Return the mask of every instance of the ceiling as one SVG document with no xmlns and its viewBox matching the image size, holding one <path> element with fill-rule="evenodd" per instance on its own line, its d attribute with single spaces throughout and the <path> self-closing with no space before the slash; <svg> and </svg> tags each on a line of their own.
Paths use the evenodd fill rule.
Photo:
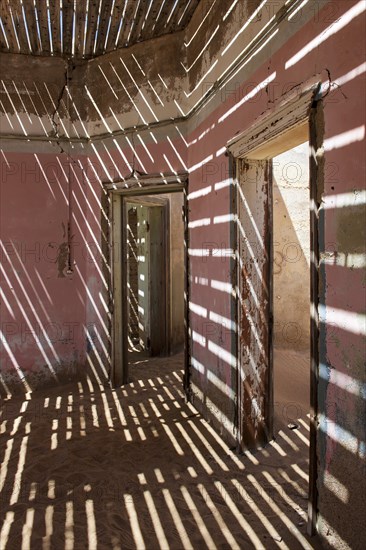
<svg viewBox="0 0 366 550">
<path fill-rule="evenodd" d="M 0 0 L 0 51 L 5 52 L 38 55 L 52 55 L 72 57 L 82 59 L 95 57 L 122 47 L 184 29 L 188 23 L 197 7 L 199 0 Z"/>
</svg>

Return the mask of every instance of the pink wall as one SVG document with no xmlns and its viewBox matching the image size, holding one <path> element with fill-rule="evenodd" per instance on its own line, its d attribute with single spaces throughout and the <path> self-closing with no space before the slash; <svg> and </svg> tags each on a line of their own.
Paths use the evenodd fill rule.
<svg viewBox="0 0 366 550">
<path fill-rule="evenodd" d="M 66 180 L 68 167 L 61 155 L 40 153 L 27 153 L 4 152 L 1 158 L 2 181 L 1 190 L 1 287 L 2 291 L 1 308 L 2 351 L 1 362 L 2 392 L 17 386 L 23 375 L 30 389 L 56 380 L 66 380 L 83 374 L 86 363 L 86 351 L 87 347 L 85 329 L 87 323 L 93 323 L 95 316 L 88 312 L 89 308 L 85 283 L 89 281 L 90 288 L 95 291 L 97 301 L 99 283 L 93 282 L 87 245 L 98 233 L 96 224 L 92 225 L 91 216 L 101 217 L 94 203 L 95 213 L 91 214 L 88 199 L 88 192 L 79 167 L 75 165 L 70 173 L 72 192 L 72 213 L 71 230 L 74 254 L 73 274 L 67 275 L 67 237 L 69 218 L 69 188 Z M 94 236 L 88 235 L 88 223 L 90 224 Z"/>
</svg>

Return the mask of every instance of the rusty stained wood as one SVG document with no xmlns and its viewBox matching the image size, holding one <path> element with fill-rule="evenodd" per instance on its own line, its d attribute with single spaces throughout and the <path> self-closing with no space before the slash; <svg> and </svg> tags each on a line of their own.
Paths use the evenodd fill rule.
<svg viewBox="0 0 366 550">
<path fill-rule="evenodd" d="M 0 31 L 0 50 L 3 51 L 8 51 L 7 37 L 5 39 L 3 31 Z"/>
<path fill-rule="evenodd" d="M 106 51 L 110 52 L 114 50 L 116 46 L 116 41 L 118 34 L 119 29 L 121 20 L 123 14 L 124 4 L 121 2 L 116 2 L 114 6 L 111 18 L 111 21 L 106 48 Z"/>
<path fill-rule="evenodd" d="M 168 19 L 174 5 L 174 3 L 166 1 L 163 6 L 158 20 L 156 23 L 154 30 L 154 34 L 160 35 L 171 32 L 174 28 L 174 23 L 175 19 L 174 14 L 176 15 L 176 7 L 171 18 L 168 24 Z"/>
<path fill-rule="evenodd" d="M 105 43 L 107 35 L 111 13 L 111 9 L 113 4 L 113 0 L 104 0 L 102 6 L 102 10 L 101 8 L 98 30 L 98 34 L 96 44 L 95 55 L 100 55 L 104 53 L 105 49 Z"/>
<path fill-rule="evenodd" d="M 62 11 L 58 2 L 50 2 L 50 17 L 51 23 L 52 45 L 53 54 L 60 55 L 71 56 L 72 50 L 72 46 L 74 11 L 74 5 L 73 0 L 63 0 Z M 84 10 L 77 2 L 76 7 L 76 11 L 81 15 L 80 19 L 84 19 Z M 48 40 L 47 43 L 47 47 L 43 47 L 43 54 L 50 55 L 50 45 Z M 43 20 L 44 15 L 42 15 L 42 24 Z"/>
<path fill-rule="evenodd" d="M 194 0 L 187 0 L 186 4 L 179 4 L 177 8 L 177 12 L 175 16 L 176 21 L 174 30 L 185 29 L 192 17 L 192 16 L 196 9 L 200 1 Z"/>
<path fill-rule="evenodd" d="M 74 4 L 73 0 L 63 0 L 63 26 L 62 30 L 63 42 L 63 53 L 64 53 L 70 56 L 72 53 L 73 31 L 74 11 Z M 56 49 L 58 41 L 54 41 L 54 49 Z"/>
<path fill-rule="evenodd" d="M 311 252 L 312 260 L 310 268 L 310 287 L 312 314 L 311 319 L 311 350 L 310 393 L 310 442 L 309 465 L 309 487 L 308 520 L 307 531 L 310 536 L 315 535 L 318 512 L 318 490 L 317 486 L 318 468 L 317 440 L 318 426 L 318 394 L 320 353 L 319 326 L 319 253 L 319 224 L 319 210 L 324 190 L 324 175 L 325 169 L 322 151 L 324 139 L 324 114 L 322 101 L 317 101 L 311 105 L 309 120 L 309 144 L 313 152 L 310 156 L 310 201 L 313 206 L 310 210 L 310 218 Z"/>
<path fill-rule="evenodd" d="M 144 27 L 143 35 L 144 39 L 150 38 L 153 34 L 153 28 L 159 15 L 160 10 L 164 1 L 165 0 L 155 0 L 149 14 L 149 18 L 146 23 Z"/>
<path fill-rule="evenodd" d="M 194 0 L 187 0 L 187 2 L 183 3 L 178 3 L 173 17 L 174 23 L 175 26 L 173 30 L 181 26 L 184 28 L 189 21 L 191 16 L 189 9 L 188 9 L 193 1 Z"/>
<path fill-rule="evenodd" d="M 85 36 L 86 8 L 86 3 L 81 4 L 77 2 L 76 9 L 76 13 L 75 36 L 75 56 L 79 57 L 83 57 L 84 40 Z"/>
<path fill-rule="evenodd" d="M 2 23 L 2 28 L 0 31 L 0 45 L 1 51 L 8 51 L 10 47 L 10 31 L 8 31 L 8 21 L 7 23 L 8 12 L 6 2 L 6 0 L 0 0 L 0 15 Z"/>
<path fill-rule="evenodd" d="M 16 33 L 13 24 L 8 2 L 7 0 L 1 0 L 0 5 L 0 14 L 2 21 L 3 26 L 9 46 L 9 50 L 6 47 L 6 50 L 14 53 L 20 53 L 20 44 L 18 47 L 18 42 Z"/>
<path fill-rule="evenodd" d="M 36 17 L 35 14 L 34 4 L 27 2 L 23 2 L 24 9 L 27 27 L 28 28 L 29 36 L 30 41 L 32 50 L 32 54 L 36 54 L 41 52 L 40 42 L 38 37 Z"/>
<path fill-rule="evenodd" d="M 133 17 L 136 10 L 135 4 L 129 1 L 127 5 L 126 11 L 123 20 L 117 44 L 117 47 L 126 46 L 128 42 L 129 33 L 131 29 L 133 22 Z"/>
<path fill-rule="evenodd" d="M 11 5 L 14 21 L 18 37 L 20 44 L 20 50 L 29 53 L 31 53 L 27 36 L 26 27 L 26 23 L 23 16 L 22 6 L 19 0 L 12 0 Z"/>
<path fill-rule="evenodd" d="M 143 28 L 146 24 L 145 19 L 148 12 L 150 6 L 149 2 L 141 3 L 136 17 L 136 21 L 130 38 L 130 42 L 133 43 L 137 42 L 141 39 L 141 35 Z M 149 14 L 150 14 L 150 9 Z"/>
<path fill-rule="evenodd" d="M 36 9 L 38 21 L 39 33 L 40 31 L 41 48 L 42 54 L 47 53 L 47 54 L 51 53 L 51 45 L 48 26 L 48 19 L 46 2 L 43 0 L 36 0 Z M 53 45 L 53 36 L 54 32 L 51 28 L 52 42 Z"/>
<path fill-rule="evenodd" d="M 94 44 L 95 34 L 97 26 L 98 14 L 99 0 L 89 0 L 89 7 L 87 25 L 87 30 L 85 40 L 85 56 L 88 57 L 92 55 Z"/>
<path fill-rule="evenodd" d="M 270 436 L 268 426 L 269 372 L 269 291 L 270 270 L 267 237 L 268 233 L 269 173 L 267 161 L 248 161 L 240 158 L 238 169 L 238 244 L 239 251 L 238 282 L 239 291 L 238 312 L 239 336 L 238 340 L 239 378 L 239 423 L 240 443 L 243 448 L 255 448 L 268 442 Z"/>
</svg>

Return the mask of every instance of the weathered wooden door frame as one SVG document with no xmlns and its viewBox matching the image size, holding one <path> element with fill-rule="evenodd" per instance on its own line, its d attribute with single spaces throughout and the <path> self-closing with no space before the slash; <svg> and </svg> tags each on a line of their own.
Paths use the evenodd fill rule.
<svg viewBox="0 0 366 550">
<path fill-rule="evenodd" d="M 111 317 L 111 381 L 114 387 L 128 383 L 128 322 L 127 299 L 127 264 L 121 260 L 125 257 L 127 242 L 127 224 L 125 204 L 133 198 L 154 195 L 182 192 L 184 199 L 184 227 L 185 239 L 188 239 L 188 220 L 187 201 L 188 175 L 186 173 L 164 177 L 160 175 L 148 176 L 112 184 L 106 188 L 110 191 L 111 207 L 111 213 L 110 217 L 111 281 L 112 306 Z M 184 388 L 188 398 L 189 392 L 189 310 L 188 306 L 189 294 L 188 242 L 185 242 L 185 321 L 185 361 Z"/>
<path fill-rule="evenodd" d="M 318 492 L 317 488 L 317 435 L 319 360 L 319 323 L 318 316 L 319 260 L 318 211 L 320 204 L 321 191 L 323 187 L 324 173 L 321 151 L 323 139 L 323 114 L 319 79 L 314 79 L 301 87 L 294 95 L 283 98 L 280 104 L 273 106 L 270 112 L 265 113 L 252 127 L 229 142 L 227 148 L 233 160 L 236 186 L 238 186 L 237 174 L 239 159 L 254 160 L 270 160 L 275 156 L 298 145 L 306 127 L 311 150 L 309 157 L 310 171 L 310 199 L 311 263 L 310 271 L 311 291 L 311 332 L 310 397 L 310 429 L 308 523 L 308 532 L 311 536 L 316 533 Z M 269 366 L 268 371 L 270 389 L 268 399 L 268 431 L 270 435 L 273 424 L 273 375 L 272 342 L 268 351 Z M 272 257 L 272 245 L 267 243 L 268 247 L 267 252 L 270 258 Z M 268 325 L 271 326 L 272 307 L 269 312 Z M 269 283 L 271 289 L 273 273 L 271 273 Z M 240 330 L 240 318 L 238 314 L 238 334 Z M 272 213 L 270 211 L 269 216 L 271 224 Z M 271 328 L 271 339 L 274 333 Z M 237 340 L 239 346 L 239 334 Z M 240 410 L 240 402 L 237 409 Z"/>
</svg>

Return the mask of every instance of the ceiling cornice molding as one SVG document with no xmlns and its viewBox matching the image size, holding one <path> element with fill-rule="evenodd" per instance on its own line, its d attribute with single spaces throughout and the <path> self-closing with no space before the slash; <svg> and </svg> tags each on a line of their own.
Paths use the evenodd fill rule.
<svg viewBox="0 0 366 550">
<path fill-rule="evenodd" d="M 45 136 L 0 135 L 0 139 L 4 139 L 23 141 L 36 141 L 75 144 L 73 143 L 87 144 L 96 143 L 110 139 L 151 130 L 165 126 L 185 123 L 191 119 L 206 106 L 215 95 L 231 78 L 236 73 L 243 67 L 252 56 L 255 51 L 263 45 L 274 30 L 294 12 L 297 10 L 303 0 L 295 0 L 290 4 L 288 4 L 279 10 L 270 25 L 267 25 L 252 43 L 250 48 L 237 58 L 228 71 L 219 79 L 214 84 L 190 110 L 184 115 L 177 117 L 170 118 L 151 123 L 132 126 L 122 130 L 118 130 L 108 133 L 90 135 L 90 138 L 71 138 L 52 136 L 47 137 Z"/>
</svg>

